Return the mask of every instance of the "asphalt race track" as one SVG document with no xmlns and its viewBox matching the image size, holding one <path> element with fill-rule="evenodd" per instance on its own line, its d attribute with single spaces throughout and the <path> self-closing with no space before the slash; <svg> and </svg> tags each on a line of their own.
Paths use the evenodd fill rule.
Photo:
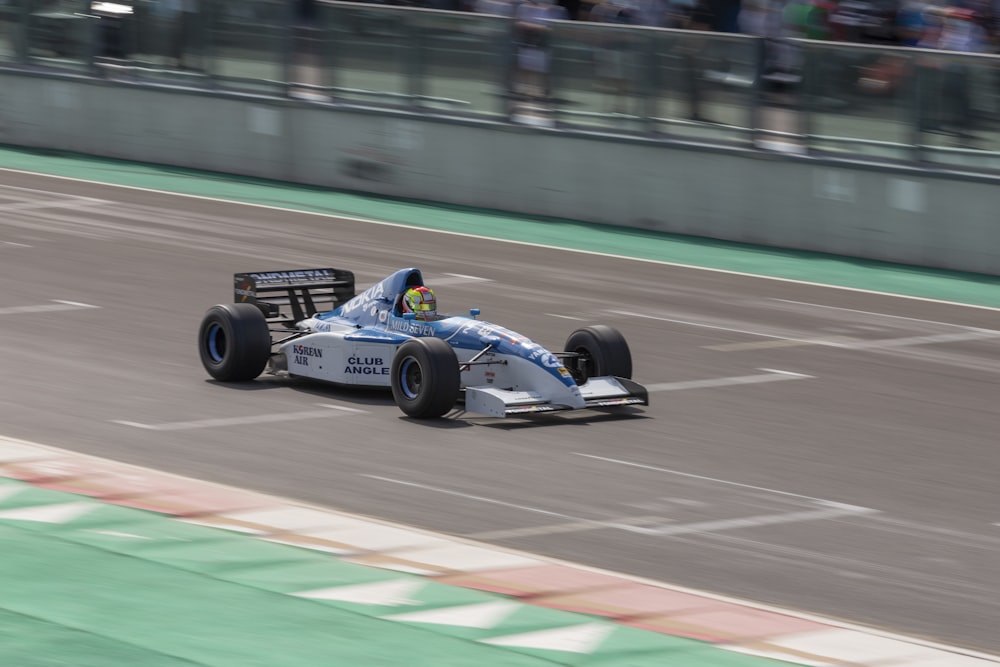
<svg viewBox="0 0 1000 667">
<path fill-rule="evenodd" d="M 1000 377 L 1000 316 L 993 310 L 745 276 L 23 174 L 4 171 L 0 186 L 0 352 L 3 362 L 0 414 L 4 435 L 235 485 L 672 583 L 802 610 L 973 649 L 1000 650 L 1000 526 L 997 388 Z M 416 422 L 403 417 L 387 392 L 339 390 L 301 381 L 267 378 L 240 387 L 211 382 L 198 361 L 194 335 L 206 307 L 231 300 L 233 272 L 326 266 L 353 269 L 360 288 L 401 267 L 419 266 L 446 313 L 482 308 L 482 315 L 557 350 L 571 331 L 589 322 L 617 326 L 632 344 L 636 379 L 650 387 L 651 406 L 619 415 L 584 413 L 505 421 L 458 413 L 443 421 Z"/>
</svg>

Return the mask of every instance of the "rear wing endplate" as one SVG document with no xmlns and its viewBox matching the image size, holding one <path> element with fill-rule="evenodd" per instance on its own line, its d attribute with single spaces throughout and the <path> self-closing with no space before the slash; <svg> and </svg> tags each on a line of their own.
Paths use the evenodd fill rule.
<svg viewBox="0 0 1000 667">
<path fill-rule="evenodd" d="M 320 268 L 234 274 L 234 296 L 237 303 L 252 303 L 258 306 L 267 319 L 294 323 L 318 313 L 330 311 L 355 296 L 354 272 L 332 268 Z"/>
</svg>

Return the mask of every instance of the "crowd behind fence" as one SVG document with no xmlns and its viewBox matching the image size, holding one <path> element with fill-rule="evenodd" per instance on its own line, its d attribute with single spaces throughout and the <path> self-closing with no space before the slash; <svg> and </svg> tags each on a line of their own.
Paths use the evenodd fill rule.
<svg viewBox="0 0 1000 667">
<path fill-rule="evenodd" d="M 1000 56 L 994 55 L 991 15 L 956 7 L 924 5 L 920 25 L 897 18 L 889 25 L 884 18 L 847 21 L 852 0 L 841 0 L 822 15 L 792 0 L 760 16 L 763 0 L 747 0 L 737 15 L 708 9 L 727 6 L 720 0 L 664 5 L 656 21 L 624 20 L 622 11 L 648 11 L 649 2 L 610 0 L 584 5 L 554 5 L 545 0 L 438 1 L 432 9 L 330 1 L 234 0 L 0 0 L 0 67 L 10 70 L 73 73 L 148 85 L 167 84 L 214 90 L 293 97 L 317 105 L 397 109 L 446 118 L 487 120 L 565 130 L 929 166 L 983 173 L 1000 172 Z M 835 8 L 851 31 L 836 33 Z M 775 32 L 766 27 L 777 19 L 786 30 Z"/>
</svg>

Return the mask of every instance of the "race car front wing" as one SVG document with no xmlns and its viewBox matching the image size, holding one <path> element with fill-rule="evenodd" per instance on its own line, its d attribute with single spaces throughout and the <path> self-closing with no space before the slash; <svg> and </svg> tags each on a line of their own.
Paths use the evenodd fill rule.
<svg viewBox="0 0 1000 667">
<path fill-rule="evenodd" d="M 491 386 L 465 388 L 465 410 L 501 418 L 511 416 L 526 415 L 576 409 L 572 406 L 552 403 L 539 393 L 527 391 L 514 391 Z M 629 379 L 607 376 L 590 378 L 586 383 L 580 386 L 581 393 L 585 401 L 584 409 L 614 408 L 635 405 L 648 405 L 648 392 L 643 386 Z"/>
</svg>

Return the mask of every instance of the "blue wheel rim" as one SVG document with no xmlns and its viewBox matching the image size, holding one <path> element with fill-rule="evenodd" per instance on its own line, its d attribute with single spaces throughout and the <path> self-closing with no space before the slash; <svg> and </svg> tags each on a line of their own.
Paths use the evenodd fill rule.
<svg viewBox="0 0 1000 667">
<path fill-rule="evenodd" d="M 399 384 L 403 394 L 407 399 L 412 400 L 417 397 L 420 385 L 420 367 L 413 358 L 407 358 L 401 363 L 399 371 Z"/>
<path fill-rule="evenodd" d="M 207 345 L 209 356 L 214 363 L 221 363 L 223 360 L 223 355 L 220 351 L 220 347 L 224 347 L 224 334 L 221 327 L 216 323 L 212 323 L 207 332 Z"/>
</svg>

